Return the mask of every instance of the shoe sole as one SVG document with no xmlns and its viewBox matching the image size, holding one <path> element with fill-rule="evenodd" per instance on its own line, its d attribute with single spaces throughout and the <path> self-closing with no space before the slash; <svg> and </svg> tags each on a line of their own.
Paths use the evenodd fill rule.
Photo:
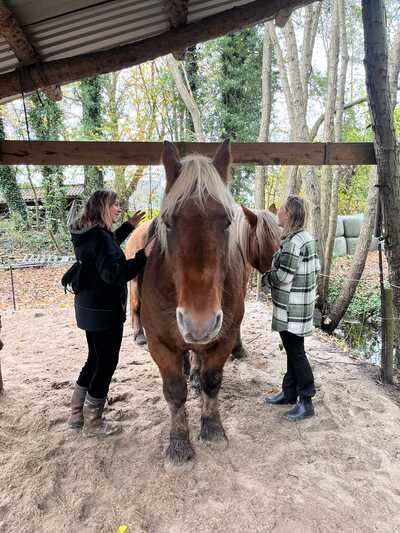
<svg viewBox="0 0 400 533">
<path fill-rule="evenodd" d="M 285 418 L 290 421 L 297 421 L 301 420 L 315 416 L 315 413 L 311 414 L 305 415 L 298 417 L 292 417 L 285 414 L 283 415 L 284 417 Z"/>
</svg>

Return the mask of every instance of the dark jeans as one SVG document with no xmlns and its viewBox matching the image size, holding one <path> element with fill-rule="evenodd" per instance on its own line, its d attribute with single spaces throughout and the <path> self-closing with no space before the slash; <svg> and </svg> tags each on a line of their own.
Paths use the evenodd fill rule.
<svg viewBox="0 0 400 533">
<path fill-rule="evenodd" d="M 108 392 L 112 377 L 117 366 L 118 362 L 123 333 L 123 324 L 112 329 L 99 331 L 86 331 L 88 347 L 88 358 L 80 373 L 77 384 L 88 389 L 88 393 L 94 398 L 99 399 L 105 398 Z"/>
<path fill-rule="evenodd" d="M 283 379 L 282 388 L 286 398 L 290 400 L 295 400 L 298 396 L 301 398 L 315 396 L 314 378 L 312 370 L 304 350 L 304 337 L 298 336 L 287 331 L 282 331 L 280 334 L 287 356 L 287 371 Z"/>
</svg>

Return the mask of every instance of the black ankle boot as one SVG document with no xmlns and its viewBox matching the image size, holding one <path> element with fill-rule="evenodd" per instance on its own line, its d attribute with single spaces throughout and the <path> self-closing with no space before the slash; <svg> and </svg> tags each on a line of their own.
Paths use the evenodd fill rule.
<svg viewBox="0 0 400 533">
<path fill-rule="evenodd" d="M 295 404 L 296 403 L 296 399 L 287 399 L 283 392 L 281 392 L 277 394 L 272 396 L 267 396 L 264 398 L 264 402 L 268 404 L 277 405 L 291 404 Z"/>
<path fill-rule="evenodd" d="M 314 416 L 314 410 L 311 398 L 301 398 L 294 408 L 284 414 L 287 419 L 295 421 Z"/>
</svg>

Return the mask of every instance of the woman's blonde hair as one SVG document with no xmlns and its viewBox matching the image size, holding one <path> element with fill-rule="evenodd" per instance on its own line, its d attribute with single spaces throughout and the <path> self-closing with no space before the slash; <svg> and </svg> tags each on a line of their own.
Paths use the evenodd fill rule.
<svg viewBox="0 0 400 533">
<path fill-rule="evenodd" d="M 77 219 L 75 224 L 78 229 L 99 225 L 108 229 L 111 230 L 113 222 L 110 210 L 111 206 L 115 204 L 117 200 L 117 195 L 114 191 L 104 190 L 100 190 L 93 193 L 88 199 L 85 205 L 82 213 Z"/>
<path fill-rule="evenodd" d="M 306 204 L 304 200 L 298 196 L 290 195 L 286 200 L 283 205 L 284 209 L 288 212 L 289 216 L 288 224 L 285 228 L 285 234 L 288 235 L 288 234 L 302 230 L 305 226 L 307 222 L 307 216 L 308 212 Z"/>
</svg>

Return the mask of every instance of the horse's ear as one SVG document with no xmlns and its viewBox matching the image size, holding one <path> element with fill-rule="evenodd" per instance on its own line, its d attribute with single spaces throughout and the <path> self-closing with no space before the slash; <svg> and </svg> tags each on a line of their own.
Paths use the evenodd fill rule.
<svg viewBox="0 0 400 533">
<path fill-rule="evenodd" d="M 164 166 L 166 174 L 166 193 L 171 188 L 178 176 L 181 170 L 180 156 L 178 151 L 175 145 L 168 141 L 164 141 L 162 155 L 162 162 Z"/>
<path fill-rule="evenodd" d="M 256 214 L 252 211 L 243 205 L 241 204 L 242 209 L 245 215 L 247 220 L 252 228 L 254 228 L 257 226 L 258 218 Z"/>
<path fill-rule="evenodd" d="M 277 209 L 275 203 L 272 203 L 268 208 L 269 211 L 275 215 L 277 214 Z"/>
<path fill-rule="evenodd" d="M 222 179 L 226 183 L 228 183 L 229 179 L 231 161 L 231 153 L 230 140 L 228 139 L 221 144 L 216 153 L 213 160 L 214 165 Z"/>
</svg>

